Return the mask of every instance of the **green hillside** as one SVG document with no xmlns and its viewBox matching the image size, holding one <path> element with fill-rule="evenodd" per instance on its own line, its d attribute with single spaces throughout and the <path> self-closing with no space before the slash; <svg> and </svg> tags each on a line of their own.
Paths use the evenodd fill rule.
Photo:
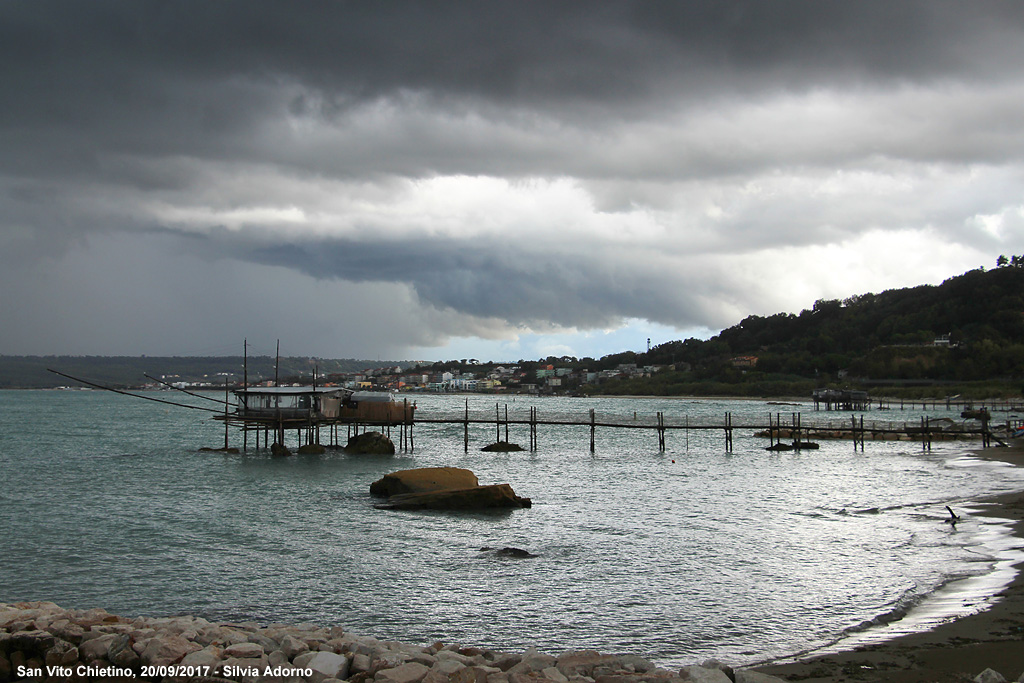
<svg viewBox="0 0 1024 683">
<path fill-rule="evenodd" d="M 937 286 L 924 286 L 858 295 L 845 300 L 820 300 L 799 314 L 781 313 L 765 317 L 751 316 L 706 341 L 692 339 L 665 343 L 644 354 L 622 354 L 602 359 L 603 366 L 626 361 L 644 365 L 672 365 L 676 368 L 642 378 L 607 383 L 591 389 L 598 393 L 710 394 L 747 395 L 804 395 L 817 386 L 886 387 L 873 393 L 910 396 L 935 395 L 937 385 L 959 393 L 1019 397 L 1024 373 L 1024 256 L 1001 259 L 994 270 L 977 269 L 949 279 Z M 752 365 L 740 357 L 756 358 Z"/>
</svg>

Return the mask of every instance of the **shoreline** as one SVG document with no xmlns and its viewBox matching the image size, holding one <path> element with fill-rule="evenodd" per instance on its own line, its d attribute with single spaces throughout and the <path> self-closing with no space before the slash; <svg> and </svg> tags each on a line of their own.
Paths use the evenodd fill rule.
<svg viewBox="0 0 1024 683">
<path fill-rule="evenodd" d="M 1012 682 L 1024 675 L 1024 560 L 1014 565 L 1015 577 L 991 598 L 992 602 L 987 609 L 942 623 L 927 631 L 901 635 L 879 642 L 855 646 L 849 650 L 804 655 L 783 662 L 752 666 L 753 670 L 786 680 L 807 683 L 837 683 L 841 681 L 872 683 L 964 683 L 990 667 Z M 1015 539 L 1024 542 L 1024 491 L 999 495 L 974 502 L 978 515 L 1008 520 Z M 973 457 L 1002 462 L 1024 468 L 1024 446 L 1016 446 L 971 450 Z"/>
</svg>

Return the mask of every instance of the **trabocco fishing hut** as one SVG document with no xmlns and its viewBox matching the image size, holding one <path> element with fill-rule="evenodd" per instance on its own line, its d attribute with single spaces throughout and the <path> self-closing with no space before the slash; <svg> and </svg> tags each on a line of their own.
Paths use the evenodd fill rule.
<svg viewBox="0 0 1024 683">
<path fill-rule="evenodd" d="M 260 432 L 264 433 L 264 445 L 284 444 L 286 430 L 293 429 L 299 433 L 301 444 L 321 444 L 322 428 L 330 429 L 330 444 L 338 445 L 338 425 L 343 424 L 348 427 L 348 437 L 358 432 L 360 427 L 373 426 L 387 428 L 389 433 L 392 426 L 400 426 L 403 443 L 411 429 L 415 407 L 406 400 L 399 404 L 389 392 L 359 392 L 337 387 L 293 386 L 235 388 L 236 410 L 232 413 L 226 411 L 219 419 L 242 429 L 244 435 L 253 430 L 256 435 L 256 448 L 260 447 Z"/>
</svg>

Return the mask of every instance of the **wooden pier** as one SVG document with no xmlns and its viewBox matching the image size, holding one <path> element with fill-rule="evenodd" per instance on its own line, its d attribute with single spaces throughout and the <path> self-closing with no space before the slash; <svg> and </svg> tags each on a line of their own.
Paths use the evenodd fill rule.
<svg viewBox="0 0 1024 683">
<path fill-rule="evenodd" d="M 542 430 L 550 428 L 579 428 L 588 432 L 590 453 L 596 452 L 598 430 L 625 429 L 653 433 L 660 453 L 669 449 L 670 436 L 682 439 L 681 449 L 689 450 L 690 433 L 718 432 L 722 435 L 724 451 L 733 452 L 736 430 L 767 440 L 769 450 L 802 450 L 818 447 L 814 440 L 849 440 L 855 450 L 863 451 L 867 441 L 920 441 L 923 450 L 931 450 L 933 442 L 956 440 L 980 440 L 984 447 L 1001 440 L 994 436 L 987 420 L 958 422 L 950 418 L 922 418 L 910 421 L 865 420 L 864 414 L 837 419 L 807 419 L 803 413 L 769 413 L 762 419 L 738 420 L 728 411 L 719 419 L 693 420 L 689 415 L 671 415 L 660 411 L 651 415 L 599 416 L 593 408 L 584 413 L 553 413 L 543 416 L 536 406 L 510 416 L 509 406 L 495 403 L 493 413 L 486 410 L 470 410 L 468 398 L 462 410 L 431 414 L 419 409 L 407 400 L 397 404 L 400 409 L 372 416 L 351 414 L 328 417 L 310 415 L 302 418 L 244 417 L 228 413 L 217 418 L 242 429 L 243 433 L 255 432 L 258 449 L 262 432 L 264 447 L 269 447 L 271 437 L 281 441 L 286 431 L 295 430 L 300 444 L 316 444 L 337 449 L 345 445 L 341 440 L 371 430 L 379 431 L 390 438 L 397 432 L 396 451 L 411 452 L 415 451 L 414 430 L 416 425 L 460 425 L 464 452 L 471 451 L 471 434 L 480 439 L 481 427 L 493 428 L 494 440 L 480 446 L 503 442 L 511 443 L 512 430 L 527 432 L 528 451 L 539 451 Z M 1008 433 L 1013 421 L 1008 419 L 1006 425 Z"/>
<path fill-rule="evenodd" d="M 462 411 L 423 415 L 406 397 L 399 401 L 352 400 L 358 393 L 332 387 L 244 387 L 234 390 L 237 399 L 234 412 L 226 383 L 223 400 L 166 385 L 191 396 L 219 404 L 219 409 L 200 405 L 186 404 L 106 386 L 50 369 L 55 374 L 95 388 L 151 401 L 212 413 L 225 427 L 223 450 L 230 451 L 229 434 L 231 426 L 241 430 L 243 438 L 242 450 L 248 450 L 248 435 L 254 432 L 257 449 L 263 436 L 263 447 L 283 449 L 286 434 L 294 430 L 301 448 L 307 446 L 340 448 L 341 430 L 344 426 L 347 440 L 374 427 L 390 438 L 397 430 L 399 441 L 396 450 L 414 452 L 414 424 L 462 425 L 464 450 L 468 453 L 470 446 L 470 425 L 494 425 L 496 441 L 509 443 L 510 425 L 525 426 L 529 431 L 529 451 L 538 451 L 540 427 L 588 427 L 590 452 L 595 452 L 597 429 L 627 429 L 655 431 L 659 452 L 666 452 L 669 432 L 684 433 L 684 448 L 689 450 L 689 432 L 721 431 L 726 453 L 733 450 L 735 430 L 748 430 L 756 437 L 768 438 L 771 450 L 799 450 L 815 446 L 809 439 L 849 440 L 863 452 L 867 440 L 920 440 L 923 450 L 930 450 L 933 442 L 958 439 L 980 439 L 985 448 L 994 441 L 1006 445 L 990 428 L 991 412 L 1006 412 L 1005 433 L 1009 439 L 1024 423 L 1014 412 L 1024 412 L 1024 404 L 1019 401 L 974 402 L 953 397 L 912 401 L 899 400 L 900 410 L 915 408 L 961 410 L 960 418 L 976 418 L 977 424 L 957 423 L 951 418 L 920 417 L 919 422 L 865 422 L 863 414 L 846 419 L 804 423 L 802 413 L 792 412 L 786 420 L 781 413 L 768 414 L 766 421 L 735 422 L 730 411 L 720 420 L 692 421 L 688 415 L 669 416 L 665 411 L 642 417 L 635 412 L 632 419 L 620 415 L 598 418 L 596 411 L 540 417 L 540 410 L 531 406 L 527 417 L 510 417 L 508 404 L 495 403 L 494 416 L 470 413 L 468 398 Z M 837 393 L 832 390 L 818 390 L 813 398 L 816 412 L 823 403 L 827 409 L 870 408 L 874 401 L 863 402 L 860 392 Z M 894 398 L 877 400 L 879 410 L 893 410 Z"/>
<path fill-rule="evenodd" d="M 508 441 L 510 425 L 528 428 L 529 450 L 538 451 L 540 427 L 579 427 L 588 429 L 590 452 L 596 451 L 596 433 L 598 429 L 628 429 L 655 432 L 659 451 L 667 451 L 667 435 L 671 432 L 684 435 L 684 446 L 688 448 L 690 432 L 721 432 L 725 451 L 732 452 L 737 429 L 765 439 L 778 450 L 800 450 L 808 447 L 808 439 L 851 440 L 855 449 L 864 450 L 865 441 L 894 440 L 921 441 L 923 450 L 930 450 L 933 442 L 961 439 L 980 439 L 986 447 L 994 437 L 986 421 L 976 426 L 964 427 L 946 419 L 921 418 L 919 422 L 882 422 L 875 420 L 866 422 L 863 415 L 837 420 L 805 422 L 801 413 L 767 415 L 766 421 L 737 422 L 732 412 L 726 412 L 721 420 L 693 421 L 686 415 L 671 418 L 664 412 L 657 412 L 652 416 L 617 417 L 599 419 L 592 408 L 585 416 L 558 415 L 541 419 L 538 408 L 530 407 L 528 417 L 509 418 L 507 405 L 503 413 L 496 403 L 494 417 L 469 413 L 468 403 L 462 415 L 432 416 L 418 413 L 415 422 L 422 424 L 462 424 L 464 452 L 470 451 L 470 426 L 494 425 L 496 441 Z M 781 443 L 792 448 L 777 447 Z"/>
</svg>

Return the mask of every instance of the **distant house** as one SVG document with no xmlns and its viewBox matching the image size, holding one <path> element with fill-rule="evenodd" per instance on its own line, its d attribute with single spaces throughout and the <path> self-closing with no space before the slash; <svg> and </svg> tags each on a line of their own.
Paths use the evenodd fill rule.
<svg viewBox="0 0 1024 683">
<path fill-rule="evenodd" d="M 748 368 L 752 368 L 756 366 L 758 359 L 756 356 L 739 356 L 731 359 L 731 362 L 734 367 Z"/>
</svg>

